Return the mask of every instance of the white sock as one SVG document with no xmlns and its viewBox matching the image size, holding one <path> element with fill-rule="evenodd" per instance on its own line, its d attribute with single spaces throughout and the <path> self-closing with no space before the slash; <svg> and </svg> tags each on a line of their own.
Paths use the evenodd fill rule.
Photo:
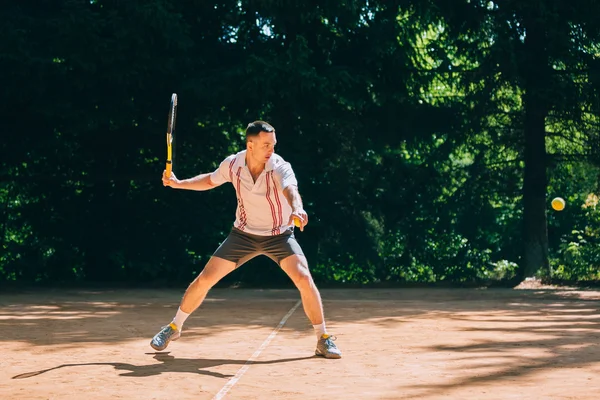
<svg viewBox="0 0 600 400">
<path fill-rule="evenodd" d="M 317 337 L 317 339 L 320 339 L 322 335 L 327 333 L 326 328 L 325 322 L 321 323 L 323 324 L 315 325 L 313 325 L 313 327 Z"/>
<path fill-rule="evenodd" d="M 172 323 L 175 324 L 178 330 L 181 331 L 184 323 L 187 318 L 188 318 L 190 314 L 184 312 L 179 308 L 174 319 L 173 319 Z"/>
</svg>

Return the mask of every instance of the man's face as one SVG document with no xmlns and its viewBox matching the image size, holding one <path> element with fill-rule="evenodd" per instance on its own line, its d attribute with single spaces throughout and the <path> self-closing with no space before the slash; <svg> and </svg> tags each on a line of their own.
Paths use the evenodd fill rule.
<svg viewBox="0 0 600 400">
<path fill-rule="evenodd" d="M 275 132 L 267 132 L 261 131 L 258 135 L 249 140 L 247 146 L 248 152 L 251 156 L 256 162 L 265 163 L 269 160 L 272 155 L 274 151 L 275 146 L 277 142 Z"/>
</svg>

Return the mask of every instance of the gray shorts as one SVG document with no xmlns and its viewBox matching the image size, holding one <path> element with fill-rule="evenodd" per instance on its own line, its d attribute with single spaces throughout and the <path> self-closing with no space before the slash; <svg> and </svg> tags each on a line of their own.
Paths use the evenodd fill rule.
<svg viewBox="0 0 600 400">
<path fill-rule="evenodd" d="M 228 236 L 212 255 L 230 261 L 235 262 L 237 267 L 257 256 L 264 255 L 270 258 L 278 264 L 287 257 L 293 255 L 303 255 L 303 252 L 293 233 L 292 228 L 281 234 L 272 236 L 264 236 L 256 235 L 244 232 L 234 227 Z"/>
</svg>

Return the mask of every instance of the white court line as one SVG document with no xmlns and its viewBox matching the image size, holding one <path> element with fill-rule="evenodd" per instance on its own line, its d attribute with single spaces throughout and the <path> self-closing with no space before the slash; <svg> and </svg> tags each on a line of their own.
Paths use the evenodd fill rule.
<svg viewBox="0 0 600 400">
<path fill-rule="evenodd" d="M 277 326 L 265 340 L 261 345 L 252 355 L 242 367 L 238 371 L 232 379 L 214 396 L 212 400 L 218 400 L 223 399 L 226 394 L 239 380 L 249 368 L 260 354 L 269 344 L 290 317 L 301 304 L 301 300 L 299 300 L 288 312 L 282 319 Z"/>
</svg>

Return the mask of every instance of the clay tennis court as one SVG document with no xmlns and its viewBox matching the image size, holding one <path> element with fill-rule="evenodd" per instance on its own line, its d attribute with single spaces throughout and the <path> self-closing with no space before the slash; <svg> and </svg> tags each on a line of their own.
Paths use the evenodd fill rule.
<svg viewBox="0 0 600 400">
<path fill-rule="evenodd" d="M 600 388 L 600 292 L 569 289 L 536 288 L 523 290 L 505 289 L 446 289 L 322 290 L 330 333 L 335 334 L 344 358 L 338 361 L 313 357 L 316 338 L 301 306 L 290 313 L 300 300 L 296 290 L 213 289 L 202 307 L 186 321 L 183 337 L 161 353 L 153 352 L 148 343 L 159 327 L 172 319 L 183 290 L 44 290 L 0 295 L 0 338 L 2 346 L 0 377 L 0 399 L 9 399 L 287 399 L 597 399 Z"/>
</svg>

